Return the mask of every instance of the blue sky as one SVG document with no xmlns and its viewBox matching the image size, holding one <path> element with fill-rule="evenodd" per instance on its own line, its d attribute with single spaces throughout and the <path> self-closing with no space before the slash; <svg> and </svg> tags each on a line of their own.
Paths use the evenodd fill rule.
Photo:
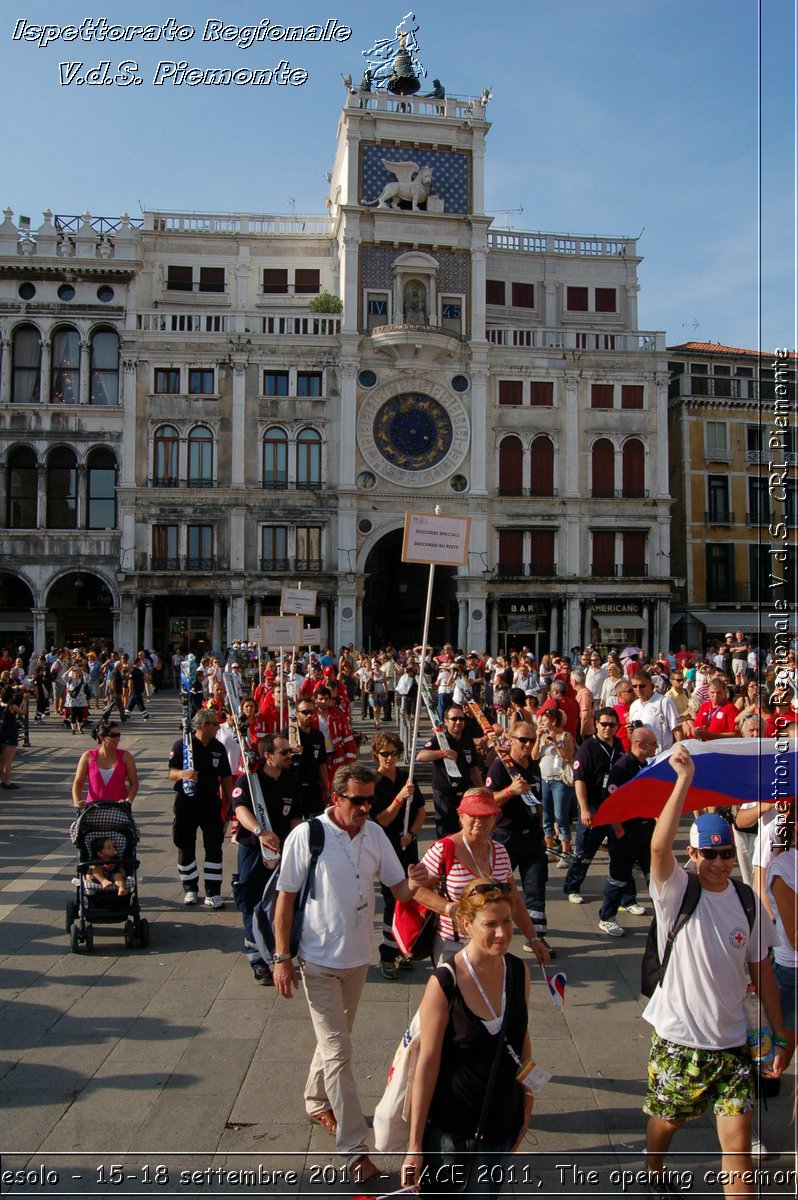
<svg viewBox="0 0 798 1200">
<path fill-rule="evenodd" d="M 795 0 L 761 0 L 733 0 L 515 0 L 487 7 L 475 0 L 425 0 L 414 5 L 423 65 L 454 95 L 474 95 L 491 86 L 485 204 L 499 226 L 590 235 L 640 235 L 640 326 L 665 330 L 670 344 L 693 339 L 750 347 L 795 346 Z M 322 213 L 343 91 L 341 72 L 361 75 L 364 49 L 391 31 L 412 7 L 404 0 L 394 8 L 361 0 L 255 3 L 250 0 L 174 0 L 173 5 L 62 0 L 57 4 L 31 2 L 6 9 L 0 24 L 0 62 L 4 94 L 2 203 L 40 223 L 42 210 L 109 216 L 155 208 L 189 211 L 287 213 Z M 56 41 L 44 48 L 11 37 L 17 20 L 66 25 L 104 16 L 113 24 L 162 24 L 170 17 L 197 30 L 189 41 L 112 43 Z M 152 86 L 158 61 L 186 60 L 190 67 L 274 68 L 282 57 L 310 74 L 302 87 Z M 263 42 L 249 49 L 201 40 L 205 22 L 214 17 L 232 25 L 256 24 L 265 16 L 274 24 L 322 24 L 332 18 L 354 30 L 349 41 L 324 44 Z M 60 85 L 58 63 L 82 61 L 87 67 L 135 60 L 144 83 L 132 87 Z"/>
</svg>

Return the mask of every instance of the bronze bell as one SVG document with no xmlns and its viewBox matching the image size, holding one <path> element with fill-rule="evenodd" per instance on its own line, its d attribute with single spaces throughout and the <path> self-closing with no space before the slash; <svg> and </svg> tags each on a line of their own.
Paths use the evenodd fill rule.
<svg viewBox="0 0 798 1200">
<path fill-rule="evenodd" d="M 396 95 L 414 95 L 420 88 L 420 81 L 414 72 L 410 55 L 405 46 L 405 35 L 402 31 L 400 48 L 395 57 L 392 74 L 387 84 L 387 90 Z"/>
</svg>

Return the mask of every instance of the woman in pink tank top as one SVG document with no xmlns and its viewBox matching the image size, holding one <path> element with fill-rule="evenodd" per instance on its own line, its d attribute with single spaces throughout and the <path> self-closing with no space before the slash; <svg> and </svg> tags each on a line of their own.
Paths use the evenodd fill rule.
<svg viewBox="0 0 798 1200">
<path fill-rule="evenodd" d="M 121 736 L 119 725 L 109 720 L 102 720 L 93 732 L 99 748 L 85 751 L 79 760 L 72 786 L 73 805 L 78 812 L 88 804 L 99 801 L 132 803 L 138 790 L 138 776 L 134 760 L 129 751 L 119 749 L 118 742 Z M 83 792 L 88 779 L 88 792 L 84 801 Z"/>
</svg>

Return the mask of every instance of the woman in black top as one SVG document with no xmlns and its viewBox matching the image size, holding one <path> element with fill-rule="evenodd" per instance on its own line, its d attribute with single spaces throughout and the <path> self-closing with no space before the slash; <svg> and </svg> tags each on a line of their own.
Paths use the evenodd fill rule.
<svg viewBox="0 0 798 1200">
<path fill-rule="evenodd" d="M 529 980 L 524 962 L 507 953 L 514 929 L 509 896 L 511 886 L 482 876 L 467 886 L 461 897 L 457 919 L 469 938 L 467 946 L 455 955 L 451 965 L 442 963 L 428 983 L 420 1009 L 421 1045 L 412 1090 L 409 1141 L 402 1174 L 403 1184 L 421 1191 L 440 1192 L 440 1180 L 447 1179 L 447 1190 L 459 1190 L 451 1184 L 460 1182 L 463 1194 L 493 1197 L 501 1190 L 502 1172 L 491 1170 L 524 1139 L 531 1114 L 533 1097 L 516 1078 L 520 1067 L 529 1061 L 531 1051 L 527 1013 Z M 491 1087 L 490 1082 L 497 1051 L 499 1057 Z"/>
</svg>

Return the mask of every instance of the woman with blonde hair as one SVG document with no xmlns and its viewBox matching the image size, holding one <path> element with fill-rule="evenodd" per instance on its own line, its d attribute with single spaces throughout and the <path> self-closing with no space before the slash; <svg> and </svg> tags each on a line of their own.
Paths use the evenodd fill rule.
<svg viewBox="0 0 798 1200">
<path fill-rule="evenodd" d="M 462 1180 L 462 1195 L 493 1197 L 500 1191 L 505 1156 L 517 1148 L 528 1130 L 534 1096 L 517 1078 L 532 1056 L 528 1024 L 529 977 L 524 962 L 508 952 L 513 932 L 511 883 L 480 874 L 465 887 L 457 905 L 457 920 L 469 942 L 447 963 L 440 965 L 427 985 L 420 1008 L 420 1050 L 412 1087 L 409 1141 L 402 1169 L 402 1186 L 437 1193 L 440 1179 Z"/>
</svg>

